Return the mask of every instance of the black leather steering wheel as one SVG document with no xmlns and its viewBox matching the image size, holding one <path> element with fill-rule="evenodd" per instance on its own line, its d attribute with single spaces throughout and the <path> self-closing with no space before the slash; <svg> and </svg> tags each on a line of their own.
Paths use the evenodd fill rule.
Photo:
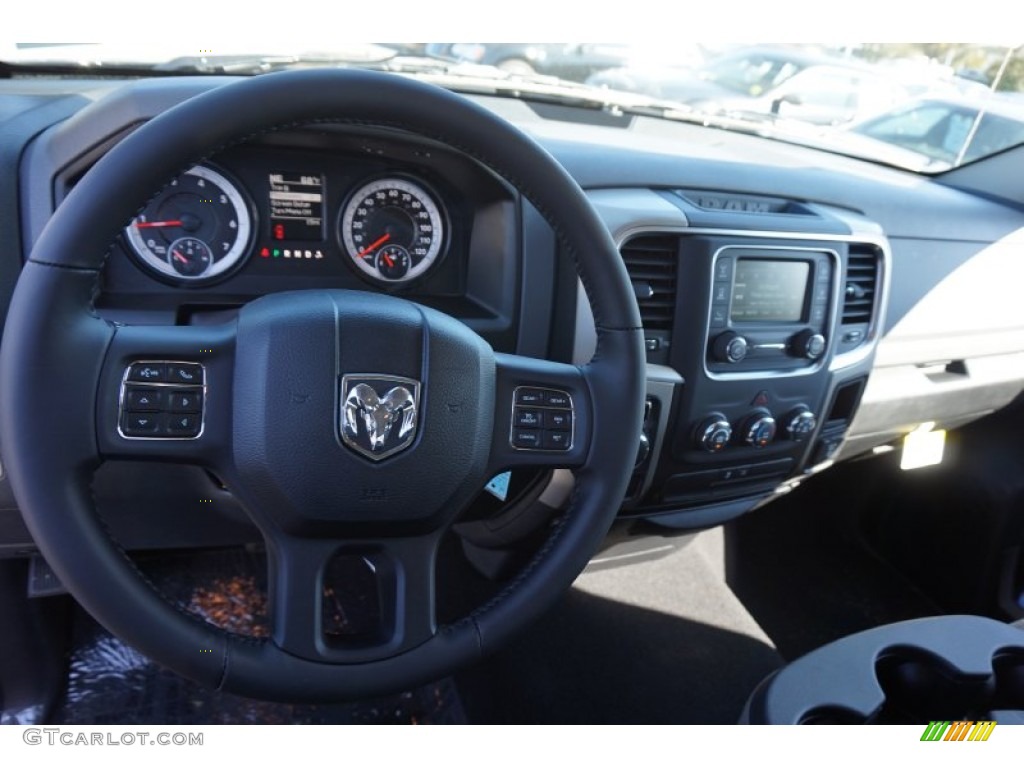
<svg viewBox="0 0 1024 768">
<path fill-rule="evenodd" d="M 342 70 L 305 70 L 256 77 L 209 91 L 159 115 L 119 143 L 90 170 L 49 220 L 19 278 L 0 351 L 0 436 L 15 497 L 40 550 L 75 598 L 109 630 L 160 663 L 209 686 L 253 697 L 293 701 L 324 701 L 369 696 L 436 679 L 480 657 L 551 605 L 585 565 L 602 540 L 622 499 L 636 453 L 644 395 L 642 332 L 630 282 L 609 234 L 574 181 L 542 148 L 497 116 L 445 90 L 396 76 Z M 363 292 L 326 290 L 269 295 L 242 307 L 236 322 L 219 326 L 118 326 L 99 317 L 93 306 L 111 242 L 161 185 L 211 154 L 262 133 L 319 122 L 386 126 L 435 139 L 475 158 L 510 183 L 536 206 L 574 257 L 593 310 L 599 340 L 593 361 L 576 366 L 498 353 L 453 318 L 401 299 Z M 265 537 L 269 564 L 271 638 L 262 641 L 225 632 L 163 601 L 101 525 L 90 495 L 91 476 L 98 464 L 110 458 L 194 463 L 214 469 L 241 500 Z M 496 598 L 453 624 L 438 627 L 434 609 L 434 562 L 440 537 L 491 475 L 525 465 L 570 467 L 577 479 L 568 509 L 540 552 Z M 206 391 L 202 433 L 193 440 L 135 440 L 119 432 L 119 399 L 127 369 L 138 360 L 201 363 Z M 378 462 L 350 449 L 340 437 L 345 376 L 395 375 L 419 384 L 416 433 L 406 449 Z M 333 642 L 321 632 L 320 581 L 325 564 L 340 552 L 371 560 L 382 596 L 382 631 L 371 640 Z M 522 451 L 510 445 L 514 391 L 519 387 L 548 388 L 571 396 L 575 422 L 572 445 L 556 451 Z"/>
</svg>

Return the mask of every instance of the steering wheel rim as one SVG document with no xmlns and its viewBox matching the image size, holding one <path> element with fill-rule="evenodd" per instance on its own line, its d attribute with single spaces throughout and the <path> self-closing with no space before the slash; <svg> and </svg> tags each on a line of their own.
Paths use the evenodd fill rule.
<svg viewBox="0 0 1024 768">
<path fill-rule="evenodd" d="M 493 114 L 448 91 L 403 77 L 345 70 L 304 70 L 261 76 L 212 90 L 162 113 L 119 143 L 86 174 L 49 221 L 23 270 L 13 298 L 0 353 L 0 434 L 13 490 L 28 527 L 41 552 L 76 599 L 109 630 L 160 663 L 211 687 L 259 698 L 293 701 L 323 701 L 369 696 L 436 679 L 481 657 L 547 608 L 585 566 L 616 514 L 632 469 L 644 398 L 644 351 L 638 311 L 629 280 L 610 235 L 573 179 L 539 145 Z M 254 369 L 249 350 L 260 349 L 267 315 L 279 308 L 290 322 L 305 312 L 287 298 L 246 306 L 234 328 L 199 329 L 115 327 L 98 316 L 93 305 L 111 241 L 160 185 L 214 153 L 260 134 L 319 122 L 384 126 L 437 140 L 474 158 L 506 180 L 541 212 L 575 260 L 593 312 L 598 340 L 595 356 L 585 367 L 566 366 L 493 353 L 466 328 L 426 309 L 387 304 L 369 309 L 373 322 L 413 324 L 435 347 L 456 349 L 453 361 L 480 373 L 466 388 L 477 397 L 476 421 L 468 422 L 474 456 L 488 452 L 466 475 L 437 491 L 438 500 L 465 502 L 469 486 L 497 467 L 548 461 L 573 467 L 577 480 L 568 509 L 540 552 L 495 598 L 460 621 L 414 636 L 370 653 L 293 649 L 286 640 L 259 641 L 227 633 L 163 601 L 107 533 L 95 513 L 89 491 L 91 474 L 101 461 L 125 455 L 202 463 L 224 460 L 216 435 L 191 447 L 124 448 L 110 430 L 117 421 L 115 382 L 125 370 L 123 361 L 220 345 L 223 360 L 207 360 L 208 379 L 234 383 L 209 394 L 206 409 L 223 406 L 239 491 L 253 479 L 254 455 L 241 456 L 237 444 L 277 440 L 268 421 L 252 427 L 247 418 L 262 389 L 247 390 L 239 371 Z M 514 389 L 525 384 L 560 388 L 576 397 L 576 442 L 565 456 L 518 453 L 506 439 Z M 256 521 L 274 532 L 268 551 L 295 539 L 314 540 L 312 522 L 301 513 L 299 522 L 270 515 Z M 327 292 L 303 296 L 303 302 L 360 317 L 367 298 Z M 426 589 L 410 576 L 398 592 L 407 602 Z M 433 408 L 446 382 L 430 367 Z M 409 539 L 407 526 L 399 536 L 374 538 L 375 547 Z M 333 531 L 349 530 L 365 518 L 339 520 Z M 443 533 L 452 518 L 428 521 Z M 614 423 L 597 415 L 615 413 Z"/>
</svg>

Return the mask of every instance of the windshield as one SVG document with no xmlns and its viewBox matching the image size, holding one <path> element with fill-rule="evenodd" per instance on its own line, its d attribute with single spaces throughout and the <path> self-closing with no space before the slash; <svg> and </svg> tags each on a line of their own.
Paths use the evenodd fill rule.
<svg viewBox="0 0 1024 768">
<path fill-rule="evenodd" d="M 0 43 L 0 77 L 127 77 L 202 74 L 254 75 L 286 68 L 310 66 L 368 67 L 428 78 L 454 90 L 495 93 L 509 97 L 560 101 L 582 107 L 697 122 L 717 130 L 739 130 L 926 173 L 938 173 L 1024 144 L 1024 47 L 1018 45 L 875 43 L 837 45 L 756 45 L 680 43 L 671 47 L 616 43 L 383 43 L 281 46 L 232 45 L 199 50 L 149 41 L 142 43 Z"/>
</svg>

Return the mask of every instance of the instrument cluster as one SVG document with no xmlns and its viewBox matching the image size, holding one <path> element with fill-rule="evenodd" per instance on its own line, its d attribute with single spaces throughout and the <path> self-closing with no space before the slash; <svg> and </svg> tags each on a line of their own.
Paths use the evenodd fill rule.
<svg viewBox="0 0 1024 768">
<path fill-rule="evenodd" d="M 310 262 L 303 270 L 306 275 L 338 274 L 340 264 L 352 276 L 386 290 L 399 290 L 421 283 L 443 264 L 460 236 L 453 228 L 465 227 L 467 203 L 433 169 L 353 158 L 310 151 L 252 149 L 232 152 L 190 168 L 165 186 L 124 230 L 123 244 L 135 263 L 153 278 L 183 288 L 207 287 L 244 270 L 268 275 L 261 263 Z"/>
</svg>

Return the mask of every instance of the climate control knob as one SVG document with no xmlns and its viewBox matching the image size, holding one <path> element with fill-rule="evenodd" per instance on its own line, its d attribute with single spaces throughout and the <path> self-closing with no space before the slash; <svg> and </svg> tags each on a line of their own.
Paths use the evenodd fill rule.
<svg viewBox="0 0 1024 768">
<path fill-rule="evenodd" d="M 815 360 L 822 356 L 826 347 L 826 341 L 823 335 L 810 329 L 806 329 L 793 336 L 790 343 L 790 347 L 793 355 L 797 357 L 803 357 L 811 360 Z"/>
<path fill-rule="evenodd" d="M 772 442 L 776 433 L 776 421 L 767 410 L 763 410 L 754 413 L 745 420 L 742 430 L 742 437 L 745 443 L 755 448 L 763 448 Z"/>
<path fill-rule="evenodd" d="M 817 425 L 816 416 L 804 405 L 800 405 L 795 408 L 785 416 L 783 421 L 785 434 L 789 439 L 800 442 L 806 439 L 813 431 Z"/>
<path fill-rule="evenodd" d="M 701 422 L 697 429 L 697 446 L 706 452 L 713 453 L 719 452 L 727 446 L 732 436 L 732 428 L 725 416 L 719 413 L 713 413 Z"/>
<path fill-rule="evenodd" d="M 733 364 L 741 362 L 746 356 L 748 351 L 748 344 L 745 338 L 731 331 L 727 331 L 716 337 L 713 347 L 713 353 L 715 358 L 720 361 Z"/>
</svg>

